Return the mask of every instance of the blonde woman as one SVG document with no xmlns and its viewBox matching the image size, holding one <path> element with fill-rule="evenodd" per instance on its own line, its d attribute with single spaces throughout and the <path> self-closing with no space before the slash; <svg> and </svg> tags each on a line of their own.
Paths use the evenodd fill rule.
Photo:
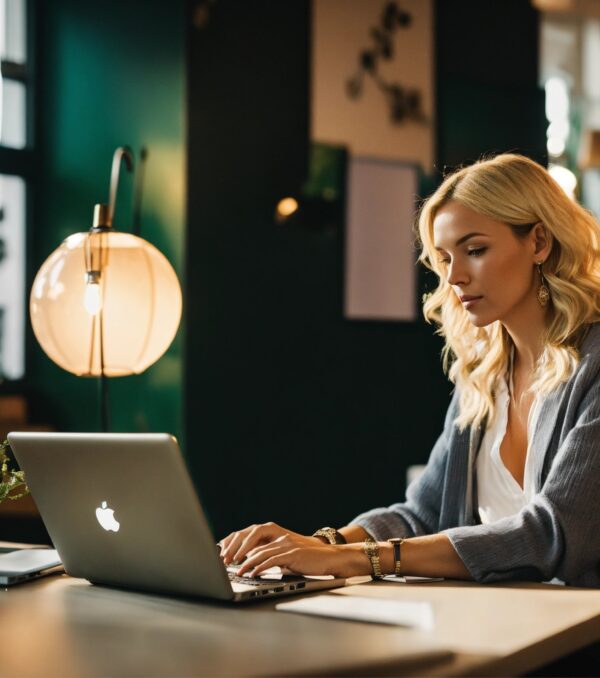
<svg viewBox="0 0 600 678">
<path fill-rule="evenodd" d="M 242 562 L 241 573 L 254 576 L 275 565 L 300 573 L 345 576 L 394 573 L 472 579 L 483 582 L 513 579 L 558 580 L 578 586 L 600 586 L 600 323 L 600 256 L 598 223 L 582 208 L 570 200 L 542 167 L 522 156 L 506 154 L 466 167 L 448 177 L 422 207 L 419 220 L 422 262 L 439 276 L 438 288 L 424 301 L 424 315 L 445 339 L 444 362 L 455 388 L 443 431 L 433 449 L 424 474 L 409 486 L 405 502 L 365 512 L 340 529 L 323 528 L 310 537 L 294 533 L 272 523 L 255 525 L 229 535 L 221 543 L 224 563 Z"/>
</svg>

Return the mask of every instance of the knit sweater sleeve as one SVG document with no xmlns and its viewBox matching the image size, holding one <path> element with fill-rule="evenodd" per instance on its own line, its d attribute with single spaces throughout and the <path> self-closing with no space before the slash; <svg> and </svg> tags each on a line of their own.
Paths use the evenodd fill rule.
<svg viewBox="0 0 600 678">
<path fill-rule="evenodd" d="M 375 508 L 361 514 L 350 522 L 354 525 L 359 525 L 377 540 L 384 540 L 393 537 L 403 537 L 418 536 L 437 532 L 438 528 L 442 498 L 444 491 L 447 464 L 454 424 L 458 409 L 458 396 L 455 392 L 447 412 L 444 427 L 432 450 L 424 472 L 408 486 L 405 501 L 387 507 Z"/>
</svg>

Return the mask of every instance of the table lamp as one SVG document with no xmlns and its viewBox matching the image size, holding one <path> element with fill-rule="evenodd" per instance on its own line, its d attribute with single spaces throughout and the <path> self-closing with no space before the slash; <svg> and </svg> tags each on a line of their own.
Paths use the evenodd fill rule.
<svg viewBox="0 0 600 678">
<path fill-rule="evenodd" d="M 80 377 L 99 377 L 101 388 L 101 430 L 109 430 L 107 378 L 141 373 L 163 355 L 176 335 L 182 313 L 182 295 L 178 279 L 170 263 L 160 251 L 141 237 L 114 230 L 113 221 L 121 160 L 125 161 L 129 171 L 133 166 L 132 154 L 125 146 L 115 150 L 112 168 L 109 205 L 95 204 L 92 227 L 88 231 L 71 235 L 47 258 L 35 277 L 30 298 L 30 313 L 34 334 L 45 353 L 62 368 Z"/>
</svg>

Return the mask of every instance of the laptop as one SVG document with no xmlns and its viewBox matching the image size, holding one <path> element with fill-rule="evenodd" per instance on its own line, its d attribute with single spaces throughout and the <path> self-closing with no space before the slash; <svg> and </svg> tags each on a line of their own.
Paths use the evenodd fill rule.
<svg viewBox="0 0 600 678">
<path fill-rule="evenodd" d="M 88 579 L 91 583 L 172 595 L 205 597 L 236 602 L 258 600 L 343 586 L 346 579 L 327 577 L 316 578 L 269 573 L 255 579 L 237 576 L 234 568 L 226 568 L 219 555 L 219 551 L 175 438 L 165 434 L 15 433 L 8 433 L 8 439 L 19 466 L 25 473 L 27 482 L 51 539 L 68 575 Z"/>
<path fill-rule="evenodd" d="M 50 574 L 63 571 L 60 559 L 56 550 L 42 545 L 38 546 L 25 544 L 16 544 L 8 542 L 0 542 L 0 587 L 10 586 L 41 577 Z"/>
</svg>

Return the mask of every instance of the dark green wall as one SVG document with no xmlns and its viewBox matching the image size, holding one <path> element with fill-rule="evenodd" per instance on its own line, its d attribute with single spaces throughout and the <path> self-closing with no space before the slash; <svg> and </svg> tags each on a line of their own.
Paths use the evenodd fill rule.
<svg viewBox="0 0 600 678">
<path fill-rule="evenodd" d="M 341 524 L 361 509 L 395 500 L 403 493 L 405 465 L 423 460 L 439 431 L 449 390 L 438 364 L 439 342 L 425 324 L 349 322 L 343 318 L 343 227 L 332 233 L 275 226 L 272 215 L 277 199 L 299 189 L 307 177 L 309 103 L 309 4 L 303 0 L 274 3 L 263 0 L 251 3 L 217 2 L 207 28 L 190 33 L 189 141 L 189 192 L 187 381 L 185 399 L 188 458 L 218 535 L 251 522 L 271 519 L 300 530 L 310 530 L 322 524 Z"/>
<path fill-rule="evenodd" d="M 69 234 L 90 228 L 94 203 L 107 202 L 112 153 L 117 146 L 127 144 L 138 154 L 143 145 L 147 150 L 141 235 L 160 249 L 182 277 L 186 187 L 184 106 L 185 64 L 183 1 L 165 2 L 154 0 L 139 3 L 115 1 L 81 2 L 74 0 L 55 0 L 38 4 L 38 137 L 39 169 L 35 199 L 32 240 L 34 270 Z M 142 375 L 110 380 L 113 431 L 169 431 L 179 435 L 182 430 L 181 405 L 182 331 L 166 355 Z M 31 339 L 29 354 L 28 386 L 34 406 L 34 416 L 63 430 L 99 430 L 96 380 L 76 378 L 54 365 Z M 123 171 L 115 222 L 117 229 L 131 230 L 132 177 Z"/>
<path fill-rule="evenodd" d="M 342 317 L 344 232 L 324 233 L 277 227 L 271 217 L 277 199 L 299 188 L 305 179 L 308 152 L 310 3 L 304 0 L 238 2 L 223 0 L 215 4 L 208 27 L 190 31 L 189 96 L 189 202 L 185 414 L 188 458 L 217 534 L 268 519 L 305 532 L 324 524 L 342 525 L 359 511 L 403 498 L 406 466 L 424 462 L 441 428 L 450 390 L 439 365 L 440 342 L 425 323 L 349 322 Z M 526 1 L 439 0 L 436 34 L 438 168 L 475 158 L 485 151 L 543 149 L 543 116 L 537 84 L 537 18 Z M 423 192 L 435 186 L 441 175 L 423 178 Z"/>
<path fill-rule="evenodd" d="M 545 105 L 544 91 L 538 86 L 539 16 L 528 0 L 488 0 L 436 0 L 436 49 L 438 137 L 437 167 L 441 170 L 474 161 L 483 154 L 513 151 L 525 154 L 542 163 L 546 164 Z"/>
</svg>

